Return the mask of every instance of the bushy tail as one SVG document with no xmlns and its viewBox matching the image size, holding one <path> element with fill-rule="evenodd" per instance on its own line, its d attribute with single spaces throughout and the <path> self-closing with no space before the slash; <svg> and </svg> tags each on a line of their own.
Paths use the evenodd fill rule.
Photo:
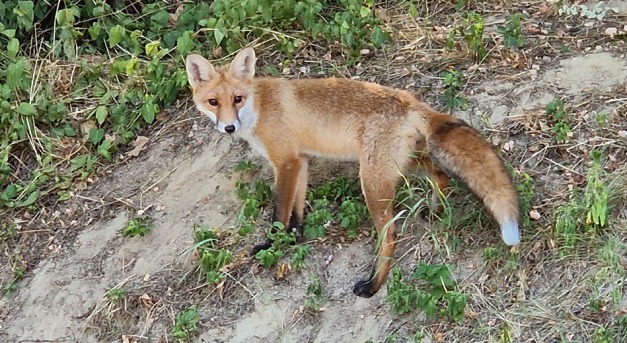
<svg viewBox="0 0 627 343">
<path fill-rule="evenodd" d="M 438 166 L 451 176 L 457 178 L 468 186 L 470 190 L 481 199 L 486 207 L 499 224 L 504 242 L 508 245 L 518 245 L 520 241 L 519 216 L 519 205 L 518 194 L 506 169 L 502 159 L 498 156 L 492 147 L 482 138 L 478 132 L 463 121 L 452 116 L 436 113 L 432 113 L 427 117 L 429 132 L 427 139 L 429 151 Z"/>
</svg>

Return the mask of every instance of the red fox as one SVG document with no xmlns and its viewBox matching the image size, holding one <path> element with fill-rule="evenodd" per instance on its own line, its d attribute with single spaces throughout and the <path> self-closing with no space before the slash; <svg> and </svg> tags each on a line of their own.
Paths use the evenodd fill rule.
<svg viewBox="0 0 627 343">
<path fill-rule="evenodd" d="M 439 113 L 415 98 L 411 93 L 371 83 L 339 78 L 292 80 L 277 78 L 255 78 L 256 55 L 252 48 L 245 48 L 238 53 L 230 64 L 217 68 L 200 55 L 192 54 L 186 57 L 186 70 L 197 109 L 208 116 L 216 125 L 219 131 L 244 138 L 255 150 L 268 159 L 274 170 L 274 209 L 273 220 L 283 223 L 287 229 L 298 228 L 302 223 L 305 206 L 309 159 L 313 156 L 358 161 L 361 187 L 370 214 L 377 229 L 380 245 L 376 263 L 369 278 L 357 282 L 352 290 L 356 295 L 367 298 L 373 296 L 385 282 L 394 254 L 396 235 L 393 202 L 403 172 L 421 169 L 427 172 L 437 190 L 447 188 L 449 175 L 459 179 L 482 200 L 489 212 L 499 224 L 504 242 L 508 245 L 518 245 L 520 241 L 518 194 L 502 160 L 476 130 L 455 117 Z M 253 254 L 270 246 L 272 242 L 268 241 L 253 248 Z M 438 192 L 434 192 L 433 205 L 439 210 Z"/>
</svg>

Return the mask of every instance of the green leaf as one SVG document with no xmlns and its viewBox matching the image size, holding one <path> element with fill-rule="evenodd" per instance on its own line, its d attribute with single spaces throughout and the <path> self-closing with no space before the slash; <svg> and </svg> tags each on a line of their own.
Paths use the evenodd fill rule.
<svg viewBox="0 0 627 343">
<path fill-rule="evenodd" d="M 225 36 L 220 30 L 221 29 L 214 29 L 214 38 L 217 44 L 219 45 L 222 41 Z"/>
<path fill-rule="evenodd" d="M 97 144 L 103 139 L 105 135 L 105 131 L 103 129 L 99 129 L 93 128 L 89 131 L 89 139 L 93 144 Z"/>
<path fill-rule="evenodd" d="M 103 124 L 106 119 L 108 112 L 107 108 L 104 106 L 98 106 L 98 107 L 95 112 L 95 116 L 99 124 Z"/>
<path fill-rule="evenodd" d="M 178 53 L 184 56 L 186 55 L 194 49 L 194 43 L 192 39 L 191 38 L 193 32 L 191 31 L 185 31 L 182 36 L 177 39 L 177 49 Z"/>
<path fill-rule="evenodd" d="M 148 124 L 153 124 L 157 109 L 157 105 L 151 102 L 146 102 L 148 103 L 143 104 L 140 110 L 141 113 L 143 118 Z"/>
<path fill-rule="evenodd" d="M 379 26 L 375 26 L 373 30 L 372 29 L 371 38 L 372 42 L 376 47 L 380 47 L 381 46 L 388 40 L 387 36 Z"/>
<path fill-rule="evenodd" d="M 145 49 L 146 55 L 147 55 L 152 58 L 156 57 L 159 52 L 160 42 L 159 40 L 151 42 L 147 44 L 146 43 Z"/>
<path fill-rule="evenodd" d="M 0 32 L 9 38 L 13 38 L 15 36 L 16 30 L 14 29 L 4 29 L 0 31 Z"/>
<path fill-rule="evenodd" d="M 17 185 L 13 183 L 10 183 L 5 189 L 0 196 L 0 200 L 4 200 L 5 201 L 10 200 L 16 197 L 18 193 L 18 189 L 19 190 Z"/>
<path fill-rule="evenodd" d="M 109 151 L 112 147 L 113 145 L 111 141 L 105 140 L 98 146 L 97 151 L 99 154 L 105 158 L 110 161 L 112 159 L 111 152 Z"/>
<path fill-rule="evenodd" d="M 121 42 L 124 36 L 126 31 L 124 27 L 119 25 L 115 25 L 117 26 L 112 27 L 109 32 L 109 44 L 110 48 L 114 47 L 115 46 Z"/>
<path fill-rule="evenodd" d="M 363 19 L 371 14 L 371 12 L 370 8 L 363 6 L 360 9 L 360 15 Z"/>
<path fill-rule="evenodd" d="M 26 200 L 23 201 L 18 203 L 17 206 L 20 207 L 24 207 L 32 205 L 35 201 L 39 198 L 40 192 L 39 190 L 35 190 L 34 192 L 30 193 Z"/>
<path fill-rule="evenodd" d="M 36 115 L 37 114 L 37 110 L 36 109 L 32 104 L 23 102 L 16 108 L 17 112 L 23 115 L 32 116 Z"/>
<path fill-rule="evenodd" d="M 16 57 L 18 52 L 19 52 L 19 42 L 17 39 L 13 38 L 11 38 L 8 43 L 7 46 L 7 50 L 9 57 L 13 59 L 14 58 Z"/>
</svg>

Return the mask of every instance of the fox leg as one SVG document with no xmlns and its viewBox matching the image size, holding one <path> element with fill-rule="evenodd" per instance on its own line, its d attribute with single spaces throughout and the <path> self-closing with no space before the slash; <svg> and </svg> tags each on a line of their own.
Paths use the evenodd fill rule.
<svg viewBox="0 0 627 343">
<path fill-rule="evenodd" d="M 355 284 L 353 290 L 354 294 L 363 297 L 368 298 L 374 295 L 378 291 L 385 281 L 387 277 L 395 251 L 396 229 L 393 219 L 394 218 L 393 203 L 396 187 L 400 177 L 398 173 L 381 168 L 384 164 L 371 164 L 365 167 L 362 165 L 360 169 L 361 184 L 366 203 L 378 233 L 379 251 L 374 268 L 369 278 L 360 281 Z"/>
<path fill-rule="evenodd" d="M 279 162 L 274 167 L 275 175 L 275 187 L 274 206 L 272 219 L 272 223 L 277 222 L 281 222 L 288 230 L 299 225 L 298 221 L 302 216 L 299 218 L 298 214 L 292 216 L 298 191 L 299 181 L 301 172 L 306 174 L 307 163 L 303 164 L 303 159 L 296 157 Z M 272 241 L 268 238 L 264 243 L 254 246 L 250 254 L 255 256 L 258 251 L 269 249 L 272 245 Z M 275 233 L 277 229 L 272 225 L 270 232 Z M 306 171 L 302 171 L 304 165 Z"/>
<path fill-rule="evenodd" d="M 303 228 L 304 210 L 306 201 L 306 197 L 308 178 L 308 171 L 309 157 L 303 155 L 300 157 L 301 165 L 298 175 L 295 198 L 290 219 L 290 224 L 289 229 L 298 229 L 298 233 L 302 236 L 303 232 Z"/>
</svg>

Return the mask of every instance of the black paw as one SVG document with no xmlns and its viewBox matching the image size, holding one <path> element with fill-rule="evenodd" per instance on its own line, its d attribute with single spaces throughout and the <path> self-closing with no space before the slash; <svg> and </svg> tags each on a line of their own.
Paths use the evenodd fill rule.
<svg viewBox="0 0 627 343">
<path fill-rule="evenodd" d="M 259 244 L 253 247 L 253 248 L 250 253 L 251 258 L 252 257 L 256 256 L 257 253 L 263 250 L 265 250 L 269 249 L 272 245 L 272 241 L 269 239 L 268 239 L 263 243 Z"/>
<path fill-rule="evenodd" d="M 356 295 L 365 298 L 369 298 L 373 296 L 373 295 L 377 293 L 377 291 L 373 290 L 373 282 L 372 284 L 373 279 L 371 277 L 370 279 L 362 280 L 359 281 L 354 285 L 353 292 Z"/>
</svg>

